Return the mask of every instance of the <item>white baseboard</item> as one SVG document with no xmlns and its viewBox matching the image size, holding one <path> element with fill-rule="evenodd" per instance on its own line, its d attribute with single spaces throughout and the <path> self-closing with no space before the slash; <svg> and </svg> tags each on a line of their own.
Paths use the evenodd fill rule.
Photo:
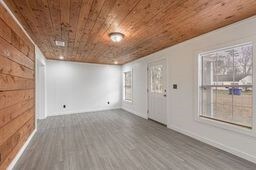
<svg viewBox="0 0 256 170">
<path fill-rule="evenodd" d="M 122 108 L 118 106 L 118 107 L 105 108 L 97 109 L 88 110 L 80 111 L 82 110 L 78 111 L 71 111 L 56 113 L 47 114 L 47 117 L 54 116 L 65 115 L 74 114 L 85 113 L 92 112 L 105 111 L 117 109 L 121 109 Z"/>
<path fill-rule="evenodd" d="M 129 109 L 123 107 L 120 109 L 122 109 L 133 114 L 143 118 L 146 119 L 148 119 L 148 117 L 144 115 Z"/>
<path fill-rule="evenodd" d="M 212 140 L 199 136 L 186 130 L 184 130 L 174 126 L 166 126 L 169 128 L 173 130 L 181 133 L 198 140 L 210 145 L 214 146 L 215 147 L 225 151 L 242 158 L 252 162 L 255 163 L 256 163 L 256 157 L 247 153 L 241 151 L 231 147 L 226 146 L 222 144 Z"/>
<path fill-rule="evenodd" d="M 12 161 L 7 168 L 7 170 L 12 170 L 17 162 L 20 158 L 23 153 L 28 145 L 35 134 L 37 130 L 35 129 L 28 138 L 27 140 L 21 148 L 15 157 Z"/>
<path fill-rule="evenodd" d="M 39 117 L 38 115 L 37 119 L 42 120 L 47 118 L 47 116 Z"/>
</svg>

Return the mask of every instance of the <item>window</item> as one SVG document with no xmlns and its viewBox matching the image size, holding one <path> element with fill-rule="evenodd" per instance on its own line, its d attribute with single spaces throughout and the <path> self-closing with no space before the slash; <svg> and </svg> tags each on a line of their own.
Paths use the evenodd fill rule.
<svg viewBox="0 0 256 170">
<path fill-rule="evenodd" d="M 151 91 L 151 92 L 156 93 L 163 93 L 164 90 L 163 87 L 164 82 L 163 77 L 163 72 L 164 66 L 162 65 L 154 65 L 156 66 L 152 66 L 151 70 L 150 68 L 151 74 L 150 80 L 151 88 L 150 87 Z"/>
<path fill-rule="evenodd" d="M 124 93 L 123 93 L 124 95 L 124 100 L 126 101 L 130 101 L 131 103 L 132 99 L 132 71 L 127 71 L 129 72 L 124 72 L 124 81 L 123 79 L 124 89 L 123 87 Z"/>
<path fill-rule="evenodd" d="M 253 50 L 252 44 L 247 44 L 245 45 L 240 45 L 215 51 L 215 52 L 204 53 L 199 55 L 200 61 L 200 67 L 201 80 L 199 93 L 200 97 L 200 116 L 202 117 L 220 121 L 228 123 L 245 127 L 250 128 L 252 127 L 252 109 L 253 107 L 252 94 Z"/>
</svg>

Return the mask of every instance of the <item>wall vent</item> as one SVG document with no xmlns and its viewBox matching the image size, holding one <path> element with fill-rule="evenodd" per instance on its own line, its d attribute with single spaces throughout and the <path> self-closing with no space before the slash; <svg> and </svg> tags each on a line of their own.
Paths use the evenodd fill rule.
<svg viewBox="0 0 256 170">
<path fill-rule="evenodd" d="M 56 46 L 64 47 L 65 46 L 65 42 L 63 41 L 58 41 L 56 40 L 55 42 Z"/>
</svg>

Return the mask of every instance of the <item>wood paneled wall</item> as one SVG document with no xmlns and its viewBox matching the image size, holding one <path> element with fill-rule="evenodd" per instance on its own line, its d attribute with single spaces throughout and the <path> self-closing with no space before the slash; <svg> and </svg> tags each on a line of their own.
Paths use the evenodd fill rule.
<svg viewBox="0 0 256 170">
<path fill-rule="evenodd" d="M 34 79 L 35 71 L 35 47 L 22 30 L 3 6 L 0 2 L 0 169 L 6 169 L 23 145 L 34 129 L 35 127 L 35 77 Z"/>
</svg>

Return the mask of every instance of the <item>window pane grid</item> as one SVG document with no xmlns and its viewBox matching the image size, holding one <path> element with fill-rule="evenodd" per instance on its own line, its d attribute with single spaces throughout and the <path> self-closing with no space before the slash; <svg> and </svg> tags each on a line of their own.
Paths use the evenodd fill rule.
<svg viewBox="0 0 256 170">
<path fill-rule="evenodd" d="M 124 86 L 123 84 L 124 92 L 124 100 L 128 101 L 132 101 L 132 73 L 130 70 L 129 72 L 125 72 L 124 75 Z"/>
<path fill-rule="evenodd" d="M 252 127 L 252 45 L 244 45 L 218 51 L 217 52 L 200 55 L 202 63 L 201 64 L 202 70 L 201 74 L 202 78 L 200 89 L 200 97 L 201 95 L 200 104 L 201 104 L 200 109 L 201 116 L 207 117 L 215 119 L 234 124 L 242 125 L 248 127 Z"/>
</svg>

